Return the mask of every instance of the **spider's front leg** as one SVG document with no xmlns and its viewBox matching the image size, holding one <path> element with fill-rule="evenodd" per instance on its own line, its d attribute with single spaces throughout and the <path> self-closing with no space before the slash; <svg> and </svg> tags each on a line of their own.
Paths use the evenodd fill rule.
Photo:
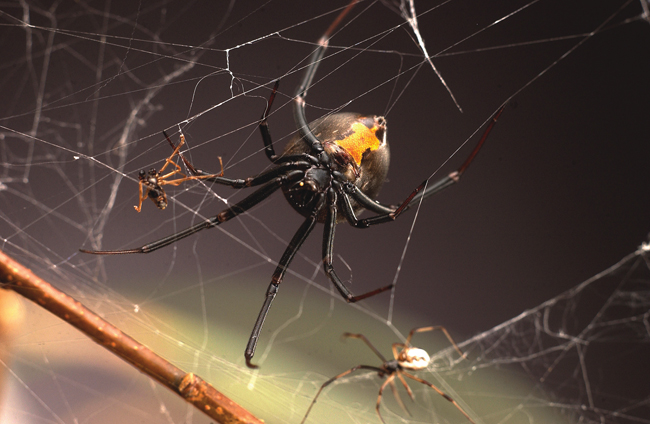
<svg viewBox="0 0 650 424">
<path fill-rule="evenodd" d="M 201 179 L 205 181 L 229 186 L 236 189 L 251 187 L 266 183 L 279 176 L 284 175 L 294 170 L 305 170 L 311 167 L 312 163 L 302 157 L 282 158 L 289 160 L 284 160 L 276 167 L 270 170 L 256 176 L 243 179 L 235 179 L 223 177 L 223 165 L 221 165 L 221 174 L 211 174 L 200 169 L 196 169 L 179 151 L 179 155 L 194 177 L 186 177 L 189 179 Z M 163 133 L 171 146 L 176 150 L 175 146 L 164 130 Z M 219 159 L 221 164 L 221 157 Z"/>
<path fill-rule="evenodd" d="M 80 252 L 98 255 L 109 255 L 143 253 L 150 253 L 196 233 L 202 230 L 214 227 L 233 218 L 255 206 L 286 184 L 290 184 L 303 178 L 305 172 L 298 170 L 292 170 L 281 176 L 277 176 L 257 190 L 239 202 L 206 220 L 183 230 L 137 248 L 120 250 L 92 250 L 80 249 Z"/>
</svg>

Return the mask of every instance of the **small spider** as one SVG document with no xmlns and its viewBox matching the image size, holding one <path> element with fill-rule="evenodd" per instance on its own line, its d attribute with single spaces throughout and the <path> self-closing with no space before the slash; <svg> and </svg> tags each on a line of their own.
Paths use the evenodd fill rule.
<svg viewBox="0 0 650 424">
<path fill-rule="evenodd" d="M 388 361 L 369 340 L 362 334 L 343 333 L 342 338 L 355 338 L 363 340 L 366 344 L 383 362 L 381 366 L 359 365 L 341 373 L 323 383 L 310 405 L 301 423 L 304 424 L 311 410 L 324 388 L 333 382 L 360 369 L 375 370 L 380 378 L 386 377 L 379 390 L 376 406 L 376 410 L 381 422 L 385 423 L 380 411 L 380 406 L 384 389 L 389 385 L 397 402 L 406 413 L 410 415 L 399 395 L 395 383 L 396 376 L 405 388 L 410 398 L 414 400 L 413 394 L 404 377 L 406 377 L 430 387 L 452 404 L 472 423 L 474 422 L 458 403 L 434 385 L 405 371 L 410 370 L 416 371 L 426 369 L 431 361 L 427 352 L 410 344 L 412 336 L 416 333 L 438 330 L 442 331 L 462 358 L 466 358 L 445 328 L 441 326 L 414 328 L 409 334 L 404 343 L 393 343 L 392 348 L 394 359 Z"/>
<path fill-rule="evenodd" d="M 150 253 L 205 229 L 213 228 L 247 211 L 280 189 L 287 200 L 305 219 L 294 235 L 280 259 L 269 284 L 263 304 L 245 349 L 246 364 L 251 368 L 256 368 L 252 361 L 264 322 L 290 263 L 317 223 L 324 223 L 322 259 L 325 274 L 347 302 L 356 302 L 392 289 L 392 283 L 360 295 L 354 295 L 339 278 L 333 266 L 333 246 L 336 223 L 347 222 L 355 228 L 364 229 L 377 224 L 392 222 L 403 212 L 422 200 L 456 183 L 475 157 L 487 138 L 503 109 L 499 109 L 465 162 L 455 171 L 434 183 L 423 182 L 398 206 L 385 205 L 374 200 L 386 178 L 389 165 L 389 151 L 385 117 L 346 112 L 329 114 L 308 124 L 305 112 L 305 98 L 334 30 L 357 1 L 353 0 L 337 17 L 318 42 L 318 46 L 311 55 L 308 66 L 294 97 L 294 117 L 299 132 L 288 143 L 282 155 L 276 155 L 267 120 L 280 82 L 276 81 L 258 126 L 262 137 L 266 157 L 276 166 L 257 175 L 243 179 L 234 179 L 218 176 L 196 169 L 181 156 L 194 176 L 237 189 L 259 187 L 253 193 L 206 220 L 174 234 L 133 249 L 94 251 L 81 249 L 82 252 L 101 255 Z M 356 217 L 364 208 L 375 215 L 362 219 Z M 159 181 L 150 188 L 155 191 L 148 197 L 155 197 L 161 189 Z M 175 151 L 179 149 L 170 142 Z"/>
<path fill-rule="evenodd" d="M 149 198 L 159 209 L 164 210 L 168 204 L 166 194 L 162 186 L 165 185 L 177 186 L 186 181 L 193 180 L 204 179 L 223 176 L 223 164 L 220 156 L 219 159 L 221 170 L 220 174 L 203 175 L 197 176 L 188 176 L 182 172 L 181 167 L 173 161 L 174 156 L 179 155 L 191 172 L 195 173 L 197 172 L 180 152 L 181 147 L 185 144 L 185 138 L 183 134 L 180 135 L 180 142 L 178 146 L 175 146 L 166 133 L 162 131 L 173 150 L 171 156 L 167 158 L 162 168 L 158 171 L 153 167 L 147 172 L 140 170 L 138 175 L 139 179 L 139 204 L 133 208 L 139 213 L 141 209 L 143 201 Z M 162 176 L 162 174 L 166 167 L 171 164 L 177 169 Z M 173 180 L 168 180 L 169 177 L 179 174 L 183 177 Z"/>
</svg>

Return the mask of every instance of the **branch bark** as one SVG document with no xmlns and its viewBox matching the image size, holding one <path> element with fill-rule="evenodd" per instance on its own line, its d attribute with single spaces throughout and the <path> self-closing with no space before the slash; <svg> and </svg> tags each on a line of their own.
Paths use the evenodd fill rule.
<svg viewBox="0 0 650 424">
<path fill-rule="evenodd" d="M 142 372 L 161 383 L 193 405 L 211 418 L 222 424 L 262 424 L 262 422 L 242 407 L 221 393 L 193 373 L 187 373 L 164 359 L 91 311 L 74 299 L 38 277 L 29 270 L 0 251 L 0 287 L 12 290 L 49 311 L 81 331 L 93 340 L 137 368 Z"/>
</svg>

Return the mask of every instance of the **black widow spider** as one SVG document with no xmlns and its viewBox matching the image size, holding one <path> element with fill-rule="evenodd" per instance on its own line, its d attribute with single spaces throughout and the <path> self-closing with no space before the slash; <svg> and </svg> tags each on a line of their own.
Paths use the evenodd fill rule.
<svg viewBox="0 0 650 424">
<path fill-rule="evenodd" d="M 289 243 L 274 272 L 262 307 L 254 326 L 245 351 L 246 365 L 251 368 L 258 367 L 251 363 L 263 324 L 289 265 L 297 252 L 317 223 L 324 223 L 323 256 L 324 272 L 347 302 L 356 302 L 391 289 L 393 285 L 384 286 L 360 295 L 353 295 L 336 274 L 332 263 L 334 232 L 336 223 L 346 221 L 356 228 L 367 228 L 372 225 L 393 221 L 404 211 L 421 200 L 457 182 L 478 152 L 503 109 L 499 109 L 476 146 L 458 170 L 432 184 L 422 183 L 397 207 L 385 205 L 374 200 L 386 177 L 389 164 L 389 149 L 386 137 L 386 119 L 380 116 L 365 116 L 355 113 L 334 113 L 308 124 L 305 114 L 305 98 L 333 32 L 358 0 L 352 0 L 333 22 L 318 42 L 294 98 L 294 117 L 299 133 L 288 142 L 282 155 L 276 155 L 267 121 L 280 81 L 275 83 L 259 125 L 266 155 L 275 167 L 256 176 L 243 179 L 232 179 L 213 175 L 204 180 L 238 189 L 262 185 L 259 189 L 242 200 L 203 222 L 135 249 L 95 251 L 80 249 L 84 253 L 103 255 L 150 253 L 200 231 L 217 226 L 248 210 L 281 188 L 289 203 L 306 218 Z M 365 208 L 377 215 L 359 220 L 356 214 Z M 189 166 L 191 172 L 201 177 L 213 174 Z"/>
</svg>

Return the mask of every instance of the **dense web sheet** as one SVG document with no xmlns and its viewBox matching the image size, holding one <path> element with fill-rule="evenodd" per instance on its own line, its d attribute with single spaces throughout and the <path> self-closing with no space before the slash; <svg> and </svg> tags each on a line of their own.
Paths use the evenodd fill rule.
<svg viewBox="0 0 650 424">
<path fill-rule="evenodd" d="M 135 247 L 208 218 L 248 194 L 195 180 L 168 190 L 169 206 L 161 212 L 148 199 L 137 214 L 138 170 L 161 167 L 172 151 L 160 131 L 164 130 L 178 143 L 180 129 L 188 142 L 183 152 L 197 167 L 217 173 L 221 156 L 227 177 L 244 178 L 270 168 L 256 127 L 275 79 L 282 82 L 269 123 L 278 151 L 295 131 L 291 109 L 294 90 L 318 39 L 346 2 L 121 2 L 16 2 L 1 4 L 0 121 L 0 249 L 180 367 L 202 376 L 266 422 L 299 422 L 321 383 L 356 364 L 379 365 L 378 360 L 359 340 L 340 341 L 341 332 L 365 333 L 384 355 L 414 327 L 445 324 L 468 357 L 461 360 L 441 334 L 418 334 L 412 342 L 435 356 L 430 369 L 416 373 L 449 393 L 478 423 L 585 422 L 650 423 L 648 291 L 650 282 L 646 248 L 637 246 L 650 230 L 647 125 L 650 63 L 647 1 L 563 2 L 536 0 L 499 2 L 359 2 L 334 35 L 306 103 L 309 120 L 340 110 L 385 114 L 392 151 L 389 179 L 379 197 L 384 203 L 397 204 L 425 178 L 439 179 L 463 161 L 492 114 L 505 102 L 509 103 L 489 141 L 460 184 L 424 203 L 393 223 L 362 231 L 339 224 L 335 244 L 337 271 L 358 294 L 394 281 L 396 290 L 354 305 L 345 305 L 321 271 L 320 226 L 294 260 L 268 319 L 255 358 L 262 368 L 253 372 L 244 366 L 243 350 L 276 262 L 302 220 L 278 194 L 240 218 L 152 254 L 102 258 L 79 253 L 77 249 L 115 249 Z M 35 305 L 14 303 L 3 295 L 2 388 L 2 423 L 211 422 L 207 418 Z M 374 408 L 381 380 L 374 373 L 358 372 L 327 388 L 307 422 L 378 422 Z M 381 411 L 387 422 L 466 422 L 460 413 L 432 390 L 414 382 L 415 403 L 402 394 L 411 415 L 404 413 L 387 389 Z"/>
</svg>

